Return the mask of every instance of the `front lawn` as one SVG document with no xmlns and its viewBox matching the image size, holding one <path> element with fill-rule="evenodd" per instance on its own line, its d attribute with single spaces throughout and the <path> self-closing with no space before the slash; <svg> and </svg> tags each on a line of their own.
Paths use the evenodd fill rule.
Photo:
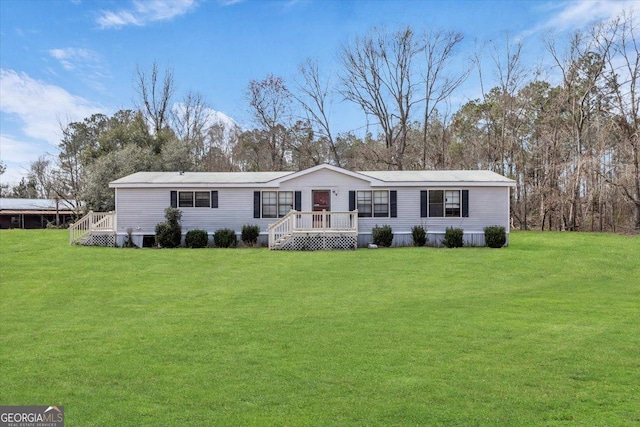
<svg viewBox="0 0 640 427">
<path fill-rule="evenodd" d="M 0 232 L 0 405 L 64 405 L 67 426 L 126 426 L 403 425 L 632 425 L 640 422 L 640 238 L 601 234 L 553 233 L 512 233 L 509 249 L 466 248 L 460 249 L 410 248 L 323 252 L 280 252 L 263 249 L 128 249 L 69 246 L 67 231 L 36 230 Z"/>
</svg>

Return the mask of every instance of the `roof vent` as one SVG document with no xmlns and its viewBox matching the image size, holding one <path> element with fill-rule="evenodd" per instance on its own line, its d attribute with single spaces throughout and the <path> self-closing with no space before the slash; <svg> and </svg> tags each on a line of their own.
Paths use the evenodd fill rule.
<svg viewBox="0 0 640 427">
<path fill-rule="evenodd" d="M 179 175 L 184 175 L 184 171 L 179 171 Z"/>
</svg>

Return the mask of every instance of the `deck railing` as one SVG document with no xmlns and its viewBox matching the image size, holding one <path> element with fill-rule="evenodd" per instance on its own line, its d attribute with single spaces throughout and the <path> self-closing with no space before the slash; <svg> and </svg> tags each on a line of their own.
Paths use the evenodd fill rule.
<svg viewBox="0 0 640 427">
<path fill-rule="evenodd" d="M 103 232 L 110 232 L 114 231 L 115 214 L 112 212 L 97 212 L 89 211 L 84 217 L 74 223 L 69 227 L 70 233 L 70 244 L 79 243 L 84 238 L 90 235 L 92 231 Z"/>
<path fill-rule="evenodd" d="M 358 227 L 358 211 L 343 212 L 333 211 L 316 211 L 310 212 L 296 211 L 292 210 L 287 215 L 268 227 L 269 237 L 269 248 L 273 249 L 278 241 L 297 232 L 322 232 L 326 233 L 333 232 L 357 233 Z"/>
</svg>

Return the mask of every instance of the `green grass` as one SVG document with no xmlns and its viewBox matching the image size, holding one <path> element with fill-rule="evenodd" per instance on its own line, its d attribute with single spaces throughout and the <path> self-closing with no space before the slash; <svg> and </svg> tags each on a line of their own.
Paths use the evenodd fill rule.
<svg viewBox="0 0 640 427">
<path fill-rule="evenodd" d="M 640 413 L 640 239 L 603 234 L 513 233 L 507 249 L 466 248 L 462 249 L 407 248 L 332 252 L 272 252 L 262 249 L 141 250 L 69 246 L 66 231 L 0 231 L 0 405 L 64 405 L 67 426 L 149 426 L 378 425 L 638 425 Z"/>
</svg>

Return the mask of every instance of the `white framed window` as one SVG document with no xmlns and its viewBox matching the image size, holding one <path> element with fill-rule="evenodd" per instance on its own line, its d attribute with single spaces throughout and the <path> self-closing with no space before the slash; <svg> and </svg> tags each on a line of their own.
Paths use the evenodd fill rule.
<svg viewBox="0 0 640 427">
<path fill-rule="evenodd" d="M 289 212 L 293 209 L 294 204 L 293 191 L 282 191 L 278 193 L 278 217 L 283 217 Z"/>
<path fill-rule="evenodd" d="M 178 207 L 182 208 L 187 207 L 194 207 L 194 192 L 189 192 L 182 191 L 178 192 Z"/>
<path fill-rule="evenodd" d="M 461 217 L 461 190 L 429 190 L 428 197 L 428 217 Z"/>
<path fill-rule="evenodd" d="M 211 207 L 211 193 L 208 191 L 178 191 L 178 207 L 182 208 L 186 207 L 207 208 Z"/>
<path fill-rule="evenodd" d="M 365 191 L 357 191 L 357 201 L 358 217 L 389 217 L 389 190 L 374 190 L 376 191 L 367 190 Z"/>
<path fill-rule="evenodd" d="M 293 191 L 263 191 L 261 196 L 262 204 L 261 208 L 262 214 L 262 218 L 273 218 L 284 217 L 287 213 L 293 209 L 294 203 L 294 195 Z"/>
<path fill-rule="evenodd" d="M 211 193 L 208 191 L 198 191 L 194 193 L 195 199 L 195 207 L 204 207 L 209 208 L 211 205 Z"/>
</svg>

